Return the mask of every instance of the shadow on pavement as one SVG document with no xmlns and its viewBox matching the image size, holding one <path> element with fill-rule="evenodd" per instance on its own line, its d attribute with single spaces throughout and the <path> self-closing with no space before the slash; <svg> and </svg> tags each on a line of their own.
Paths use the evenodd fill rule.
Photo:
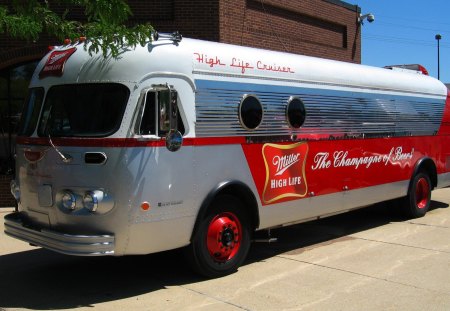
<svg viewBox="0 0 450 311">
<path fill-rule="evenodd" d="M 133 297 L 137 299 L 139 295 L 162 289 L 167 286 L 171 285 L 192 283 L 201 280 L 190 271 L 177 252 L 168 252 L 143 256 L 107 257 L 71 257 L 40 249 L 0 256 L 0 308 L 19 308 L 47 310 L 86 307 L 99 303 Z"/>
<path fill-rule="evenodd" d="M 385 225 L 394 222 L 408 221 L 394 203 L 383 202 L 375 205 L 349 212 L 318 220 L 287 227 L 271 230 L 271 236 L 278 239 L 276 243 L 254 243 L 250 254 L 247 260 L 247 264 L 259 261 L 284 253 L 298 254 L 311 249 L 338 242 L 353 239 L 349 235 Z M 430 211 L 441 208 L 449 208 L 448 204 L 441 202 L 431 200 Z"/>
<path fill-rule="evenodd" d="M 137 301 L 140 295 L 163 289 L 168 286 L 184 285 L 204 281 L 190 270 L 180 250 L 142 256 L 106 257 L 74 257 L 62 255 L 38 248 L 34 250 L 0 256 L 0 308 L 19 308 L 47 310 L 52 309 L 63 309 L 94 306 L 94 304 L 134 297 Z M 273 244 L 261 243 L 254 243 L 245 265 L 288 252 L 301 252 L 345 239 L 351 239 L 348 235 L 392 222 L 406 220 L 393 213 L 386 204 L 371 207 L 328 218 L 279 229 L 272 230 L 272 235 L 278 238 L 278 242 Z M 441 202 L 432 201 L 432 209 L 449 207 Z"/>
</svg>

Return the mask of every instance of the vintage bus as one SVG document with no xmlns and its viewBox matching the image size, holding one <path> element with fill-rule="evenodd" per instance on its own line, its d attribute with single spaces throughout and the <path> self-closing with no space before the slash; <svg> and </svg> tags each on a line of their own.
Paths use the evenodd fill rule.
<svg viewBox="0 0 450 311">
<path fill-rule="evenodd" d="M 185 248 L 186 257 L 198 272 L 210 278 L 225 275 L 236 270 L 244 262 L 255 232 L 328 216 L 388 200 L 398 199 L 409 217 L 421 217 L 429 210 L 431 190 L 450 186 L 450 97 L 443 83 L 419 71 L 379 68 L 285 53 L 182 38 L 175 34 L 159 38 L 143 47 L 123 49 L 117 58 L 89 53 L 80 42 L 55 48 L 40 62 L 32 79 L 22 116 L 16 151 L 16 177 L 10 188 L 18 203 L 18 210 L 4 217 L 6 235 L 64 254 L 85 256 L 145 254 L 179 248 Z"/>
</svg>

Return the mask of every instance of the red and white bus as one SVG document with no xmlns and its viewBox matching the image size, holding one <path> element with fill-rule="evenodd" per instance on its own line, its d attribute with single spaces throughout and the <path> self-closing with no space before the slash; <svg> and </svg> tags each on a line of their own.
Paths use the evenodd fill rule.
<svg viewBox="0 0 450 311">
<path fill-rule="evenodd" d="M 291 54 L 169 36 L 140 47 L 124 49 L 117 58 L 90 55 L 79 43 L 54 48 L 39 64 L 31 82 L 17 141 L 16 177 L 10 187 L 18 203 L 18 211 L 5 217 L 5 231 L 8 235 L 60 253 L 83 256 L 144 254 L 185 247 L 187 257 L 199 273 L 212 277 L 225 275 L 236 270 L 246 258 L 254 232 L 319 218 L 392 199 L 401 199 L 405 212 L 411 217 L 421 217 L 429 210 L 431 190 L 450 186 L 450 101 L 447 88 L 441 82 L 418 71 L 378 68 Z"/>
</svg>

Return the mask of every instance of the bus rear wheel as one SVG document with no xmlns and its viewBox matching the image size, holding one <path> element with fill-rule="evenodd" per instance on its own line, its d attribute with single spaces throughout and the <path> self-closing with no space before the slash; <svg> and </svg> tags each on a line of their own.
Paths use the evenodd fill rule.
<svg viewBox="0 0 450 311">
<path fill-rule="evenodd" d="M 431 201 L 431 193 L 432 189 L 430 177 L 424 172 L 419 172 L 412 178 L 408 192 L 408 194 L 405 199 L 404 206 L 404 210 L 406 215 L 410 218 L 416 218 L 423 217 L 428 211 L 430 207 Z"/>
<path fill-rule="evenodd" d="M 190 245 L 187 249 L 189 259 L 191 264 L 195 271 L 204 276 L 211 278 L 223 276 L 235 272 L 245 259 L 248 253 L 250 246 L 250 228 L 247 215 L 244 211 L 244 207 L 239 199 L 230 195 L 219 195 L 213 202 L 205 218 L 201 220 L 200 224 L 197 231 L 194 235 Z"/>
</svg>

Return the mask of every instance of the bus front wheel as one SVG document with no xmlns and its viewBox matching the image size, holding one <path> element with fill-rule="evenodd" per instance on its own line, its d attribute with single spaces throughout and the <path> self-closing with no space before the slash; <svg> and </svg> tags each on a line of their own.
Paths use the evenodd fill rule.
<svg viewBox="0 0 450 311">
<path fill-rule="evenodd" d="M 187 249 L 188 256 L 193 267 L 199 274 L 211 278 L 223 276 L 235 272 L 245 259 L 248 253 L 250 246 L 250 230 L 248 218 L 244 210 L 244 207 L 240 200 L 233 196 L 229 195 L 220 195 L 214 199 L 206 216 L 200 223 L 197 231 L 194 235 L 190 245 Z"/>
<path fill-rule="evenodd" d="M 405 199 L 404 206 L 404 210 L 407 216 L 411 218 L 418 218 L 424 216 L 430 208 L 431 200 L 431 190 L 432 190 L 430 177 L 424 172 L 418 172 L 412 179 L 409 187 L 408 194 Z"/>
</svg>

